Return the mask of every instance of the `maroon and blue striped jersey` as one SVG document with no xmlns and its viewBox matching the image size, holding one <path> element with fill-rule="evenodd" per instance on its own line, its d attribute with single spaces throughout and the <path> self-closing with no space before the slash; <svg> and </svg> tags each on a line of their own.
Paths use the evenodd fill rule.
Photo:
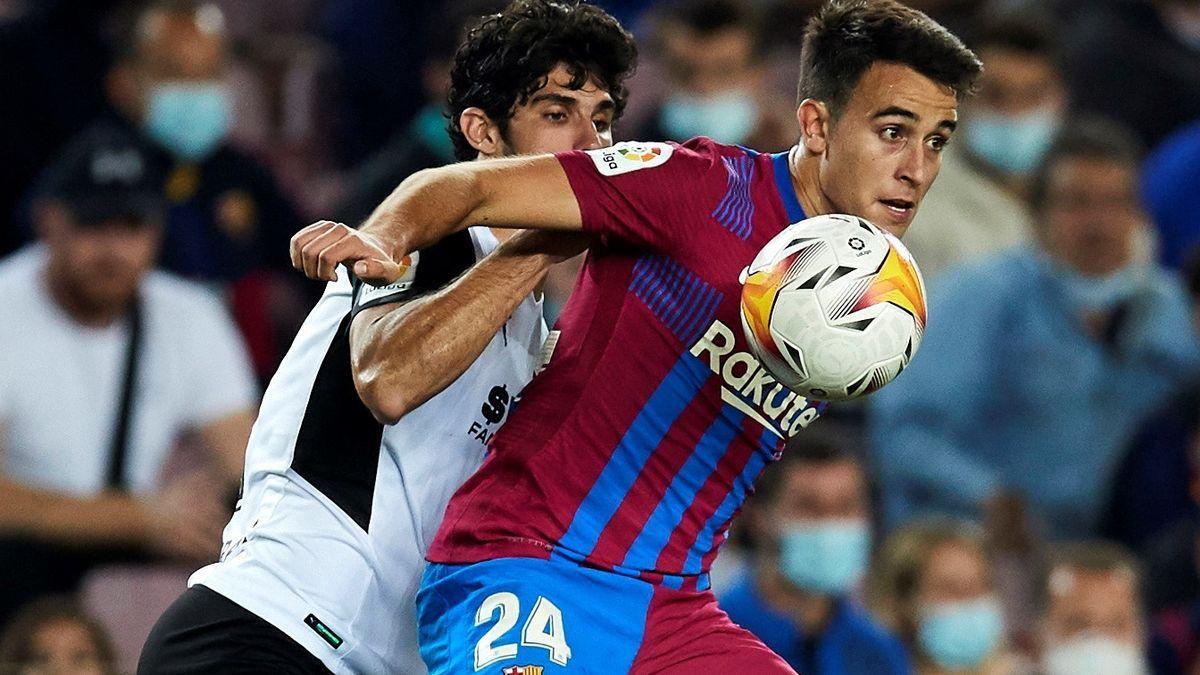
<svg viewBox="0 0 1200 675">
<path fill-rule="evenodd" d="M 683 144 L 623 143 L 603 150 L 566 152 L 558 155 L 580 207 L 584 229 L 597 237 L 558 325 L 558 340 L 546 369 L 527 386 L 506 425 L 493 437 L 485 464 L 455 494 L 427 558 L 438 563 L 467 563 L 503 557 L 556 557 L 677 587 L 707 588 L 707 571 L 758 474 L 780 454 L 784 440 L 812 422 L 824 408 L 780 386 L 750 352 L 739 319 L 740 275 L 767 241 L 804 215 L 791 182 L 786 155 L 765 155 L 699 138 Z"/>
</svg>

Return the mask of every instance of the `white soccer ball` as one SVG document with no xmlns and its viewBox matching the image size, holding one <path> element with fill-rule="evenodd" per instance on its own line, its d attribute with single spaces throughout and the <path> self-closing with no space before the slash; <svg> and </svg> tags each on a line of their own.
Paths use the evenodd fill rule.
<svg viewBox="0 0 1200 675">
<path fill-rule="evenodd" d="M 800 395 L 819 400 L 847 400 L 873 392 L 894 379 L 909 362 L 920 344 L 926 321 L 925 288 L 915 261 L 897 238 L 856 215 L 829 214 L 791 224 L 766 244 L 742 275 L 741 317 L 745 334 L 760 362 L 777 380 Z"/>
</svg>

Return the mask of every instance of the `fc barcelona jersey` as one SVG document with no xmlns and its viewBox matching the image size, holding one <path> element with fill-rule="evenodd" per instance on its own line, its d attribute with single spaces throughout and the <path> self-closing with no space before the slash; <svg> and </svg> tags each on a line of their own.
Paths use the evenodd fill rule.
<svg viewBox="0 0 1200 675">
<path fill-rule="evenodd" d="M 707 571 L 758 474 L 780 454 L 784 440 L 813 422 L 824 406 L 790 392 L 764 371 L 750 351 L 739 320 L 740 275 L 765 243 L 789 224 L 805 217 L 792 186 L 786 154 L 767 155 L 697 137 L 684 144 L 624 143 L 602 150 L 562 152 L 558 157 L 579 203 L 584 229 L 598 238 L 557 326 L 558 338 L 546 369 L 525 389 L 506 426 L 493 438 L 485 464 L 455 493 L 428 558 L 437 563 L 465 563 L 503 557 L 555 557 L 676 587 L 707 588 Z"/>
</svg>

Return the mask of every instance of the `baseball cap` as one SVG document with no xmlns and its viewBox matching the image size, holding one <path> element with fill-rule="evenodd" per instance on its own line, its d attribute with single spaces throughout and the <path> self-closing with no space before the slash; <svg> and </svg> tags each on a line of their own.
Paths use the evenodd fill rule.
<svg viewBox="0 0 1200 675">
<path fill-rule="evenodd" d="M 115 219 L 131 219 L 141 223 L 159 222 L 165 212 L 164 176 L 151 150 L 142 140 L 120 128 L 107 126 L 94 128 L 84 132 L 69 143 L 46 170 L 39 184 L 38 196 L 62 203 L 70 209 L 75 220 L 81 224 L 98 224 Z"/>
</svg>

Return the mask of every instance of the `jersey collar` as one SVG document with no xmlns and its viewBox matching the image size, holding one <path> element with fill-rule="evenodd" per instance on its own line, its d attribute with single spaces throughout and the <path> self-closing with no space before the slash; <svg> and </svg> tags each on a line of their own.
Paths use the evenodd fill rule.
<svg viewBox="0 0 1200 675">
<path fill-rule="evenodd" d="M 789 150 L 778 153 L 772 154 L 772 160 L 777 188 L 784 205 L 790 224 L 806 219 L 806 215 L 798 199 L 792 183 L 788 163 Z"/>
</svg>

